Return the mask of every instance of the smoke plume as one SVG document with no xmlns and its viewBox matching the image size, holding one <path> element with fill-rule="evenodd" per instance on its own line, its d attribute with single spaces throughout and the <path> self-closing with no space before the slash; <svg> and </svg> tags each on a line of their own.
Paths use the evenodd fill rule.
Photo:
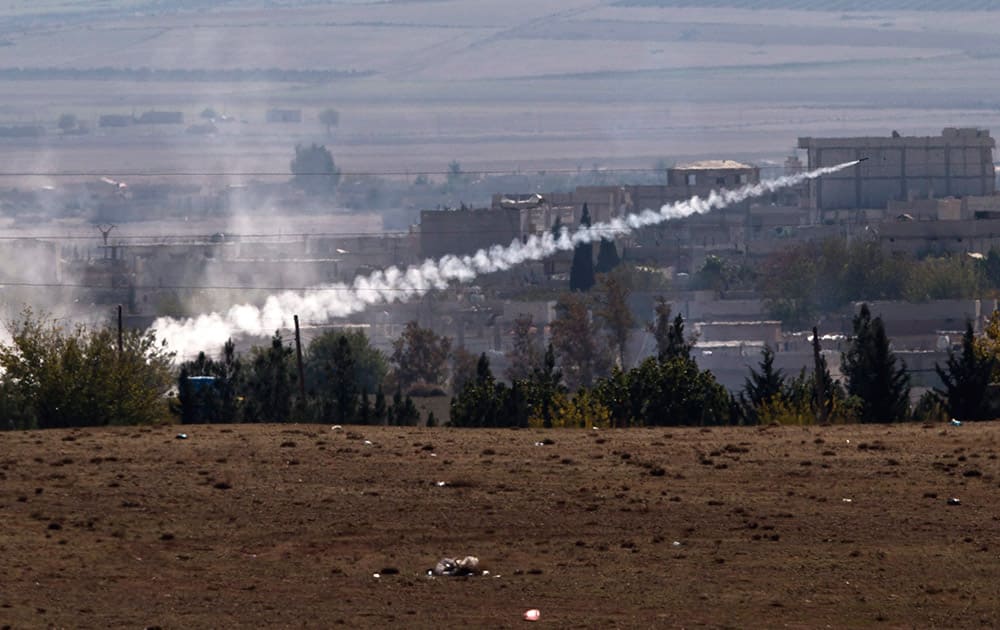
<svg viewBox="0 0 1000 630">
<path fill-rule="evenodd" d="M 218 312 L 185 319 L 159 318 L 153 324 L 156 336 L 181 358 L 191 357 L 199 351 L 214 352 L 228 339 L 238 334 L 268 336 L 278 329 L 291 329 L 296 314 L 306 321 L 323 322 L 361 311 L 372 305 L 407 300 L 435 289 L 445 289 L 452 281 L 467 282 L 481 275 L 506 270 L 527 261 L 541 260 L 559 251 L 572 250 L 576 245 L 619 236 L 666 221 L 709 212 L 854 166 L 858 160 L 803 173 L 785 176 L 732 190 L 713 191 L 707 196 L 664 205 L 658 210 L 648 209 L 570 232 L 565 229 L 557 236 L 550 233 L 530 237 L 524 242 L 517 240 L 506 246 L 498 245 L 463 256 L 449 255 L 403 269 L 394 267 L 355 278 L 351 284 L 339 283 L 319 286 L 304 292 L 288 291 L 268 297 L 262 307 L 246 304 L 233 306 L 225 312 Z"/>
</svg>

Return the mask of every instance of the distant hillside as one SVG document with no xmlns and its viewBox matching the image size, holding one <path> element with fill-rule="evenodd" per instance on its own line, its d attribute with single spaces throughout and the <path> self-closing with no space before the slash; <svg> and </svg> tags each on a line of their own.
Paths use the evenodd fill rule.
<svg viewBox="0 0 1000 630">
<path fill-rule="evenodd" d="M 622 6 L 693 8 L 777 9 L 835 12 L 850 11 L 868 12 L 889 11 L 934 11 L 938 12 L 957 11 L 1000 11 L 1000 0 L 804 0 L 620 0 L 615 4 Z"/>
</svg>

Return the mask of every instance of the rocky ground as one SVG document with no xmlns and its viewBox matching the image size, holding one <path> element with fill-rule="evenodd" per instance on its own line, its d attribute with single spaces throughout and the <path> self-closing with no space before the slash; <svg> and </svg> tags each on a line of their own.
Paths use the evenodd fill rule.
<svg viewBox="0 0 1000 630">
<path fill-rule="evenodd" d="M 999 423 L 961 425 L 931 425 L 610 430 L 606 431 L 473 430 L 295 425 L 179 426 L 0 433 L 0 626 L 89 628 L 362 627 L 506 627 L 524 625 L 523 611 L 537 607 L 541 624 L 557 627 L 696 627 L 769 628 L 922 627 L 1000 627 L 1000 513 L 997 509 Z M 430 578 L 425 572 L 444 556 L 479 556 L 487 576 Z"/>
</svg>

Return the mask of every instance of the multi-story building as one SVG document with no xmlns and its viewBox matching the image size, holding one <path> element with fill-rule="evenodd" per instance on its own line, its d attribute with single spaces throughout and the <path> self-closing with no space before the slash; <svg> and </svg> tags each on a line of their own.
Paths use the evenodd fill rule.
<svg viewBox="0 0 1000 630">
<path fill-rule="evenodd" d="M 940 136 L 906 137 L 895 132 L 889 137 L 819 138 L 799 137 L 798 147 L 808 152 L 808 168 L 813 169 L 868 158 L 858 166 L 812 180 L 808 187 L 811 207 L 820 210 L 845 210 L 885 209 L 889 202 L 941 197 L 987 196 L 995 194 L 996 178 L 992 153 L 996 143 L 988 130 L 969 128 L 945 128 Z"/>
</svg>

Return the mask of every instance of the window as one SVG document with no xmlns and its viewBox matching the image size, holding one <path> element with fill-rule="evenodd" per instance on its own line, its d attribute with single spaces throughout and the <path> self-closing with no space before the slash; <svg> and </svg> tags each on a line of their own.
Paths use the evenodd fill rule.
<svg viewBox="0 0 1000 630">
<path fill-rule="evenodd" d="M 744 185 L 748 183 L 748 176 L 745 174 L 742 174 L 738 175 L 738 183 L 742 185 Z"/>
<path fill-rule="evenodd" d="M 717 177 L 716 180 L 716 184 L 722 186 L 726 185 L 725 177 Z"/>
<path fill-rule="evenodd" d="M 687 184 L 688 186 L 692 186 L 696 185 L 696 175 L 694 174 L 688 174 L 686 177 Z"/>
</svg>

